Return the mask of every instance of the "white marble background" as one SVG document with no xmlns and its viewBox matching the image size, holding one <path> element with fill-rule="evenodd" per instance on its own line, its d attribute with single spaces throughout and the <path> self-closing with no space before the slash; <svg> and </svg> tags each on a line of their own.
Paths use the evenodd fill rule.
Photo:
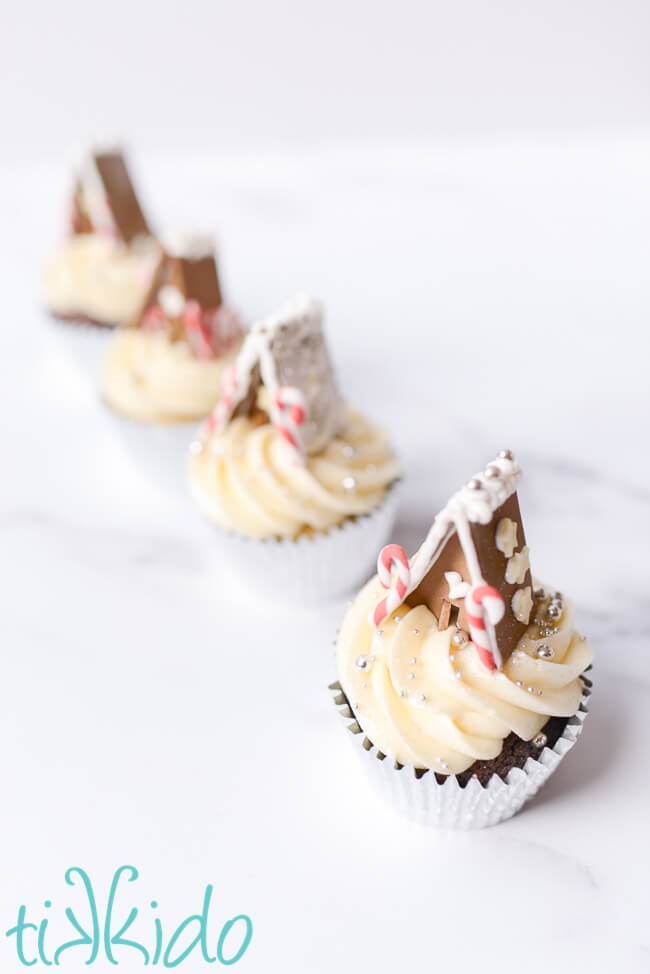
<svg viewBox="0 0 650 974">
<path fill-rule="evenodd" d="M 254 918 L 255 938 L 241 970 L 294 972 L 427 970 L 540 971 L 647 971 L 650 966 L 648 817 L 650 464 L 648 449 L 650 142 L 628 140 L 356 151 L 315 150 L 289 156 L 138 157 L 137 174 L 160 227 L 204 226 L 218 233 L 225 293 L 251 319 L 303 287 L 326 299 L 331 343 L 346 395 L 386 425 L 403 458 L 406 494 L 394 540 L 413 550 L 449 493 L 504 445 L 516 451 L 526 471 L 520 497 L 535 572 L 576 598 L 580 626 L 595 645 L 597 686 L 584 736 L 539 798 L 512 822 L 480 834 L 438 834 L 403 822 L 368 792 L 325 690 L 333 675 L 332 642 L 344 605 L 313 610 L 256 603 L 230 579 L 211 534 L 183 495 L 179 468 L 152 470 L 97 399 L 93 370 L 105 338 L 52 324 L 38 306 L 38 267 L 59 230 L 66 173 L 45 168 L 4 169 L 0 174 L 4 319 L 0 334 L 2 677 L 0 717 L 3 777 L 0 889 L 0 953 L 2 972 L 20 969 L 4 934 L 22 902 L 40 914 L 46 896 L 62 911 L 64 869 L 83 864 L 103 891 L 116 867 L 132 861 L 143 873 L 136 903 L 156 897 L 167 924 L 199 909 L 204 885 L 213 881 L 218 922 L 244 910 Z"/>
</svg>

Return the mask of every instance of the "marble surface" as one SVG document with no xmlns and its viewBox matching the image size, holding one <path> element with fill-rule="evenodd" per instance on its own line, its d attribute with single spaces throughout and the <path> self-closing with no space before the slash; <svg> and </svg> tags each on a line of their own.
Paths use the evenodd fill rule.
<svg viewBox="0 0 650 974">
<path fill-rule="evenodd" d="M 399 449 L 407 476 L 395 540 L 413 550 L 449 493 L 504 445 L 516 451 L 526 472 L 520 495 L 535 573 L 576 598 L 579 625 L 596 646 L 596 686 L 585 734 L 540 796 L 514 820 L 480 834 L 436 833 L 401 821 L 368 790 L 325 689 L 334 676 L 332 642 L 345 603 L 307 610 L 295 605 L 256 604 L 230 576 L 213 537 L 185 497 L 180 463 L 190 431 L 142 439 L 108 414 L 96 395 L 95 374 L 107 336 L 55 325 L 37 302 L 39 265 L 57 237 L 66 173 L 35 166 L 3 170 L 0 187 L 5 318 L 0 334 L 2 461 L 0 504 L 3 673 L 0 715 L 3 763 L 0 905 L 2 971 L 22 970 L 4 934 L 22 902 L 41 915 L 43 899 L 52 897 L 53 929 L 73 894 L 64 890 L 64 869 L 84 865 L 104 894 L 115 867 L 132 862 L 142 873 L 132 904 L 146 906 L 154 894 L 166 924 L 199 909 L 205 884 L 215 885 L 214 916 L 221 922 L 242 911 L 251 915 L 256 931 L 241 970 L 294 972 L 427 970 L 452 966 L 458 971 L 647 971 L 650 966 L 648 813 L 650 464 L 648 453 L 650 143 L 629 141 L 359 150 L 338 148 L 291 156 L 139 157 L 137 172 L 161 227 L 204 226 L 218 232 L 225 293 L 251 319 L 303 287 L 323 297 L 341 385 L 349 397 L 386 425 Z M 188 958 L 184 970 L 203 971 L 203 962 Z"/>
</svg>

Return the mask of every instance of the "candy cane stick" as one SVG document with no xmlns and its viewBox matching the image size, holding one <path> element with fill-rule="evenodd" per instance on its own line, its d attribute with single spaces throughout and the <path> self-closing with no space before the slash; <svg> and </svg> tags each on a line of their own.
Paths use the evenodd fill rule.
<svg viewBox="0 0 650 974">
<path fill-rule="evenodd" d="M 187 330 L 188 337 L 197 358 L 206 360 L 214 358 L 215 354 L 212 345 L 212 335 L 202 308 L 197 300 L 188 300 L 182 313 L 183 322 Z"/>
<path fill-rule="evenodd" d="M 220 382 L 222 389 L 222 397 L 208 419 L 207 428 L 209 434 L 224 430 L 232 411 L 233 404 L 241 383 L 236 363 L 231 363 L 221 376 Z"/>
<path fill-rule="evenodd" d="M 383 587 L 389 590 L 387 594 L 377 605 L 370 615 L 369 621 L 376 629 L 402 603 L 407 592 L 410 582 L 410 567 L 407 555 L 401 547 L 395 544 L 391 544 L 384 547 L 379 554 L 377 565 L 379 579 Z M 397 570 L 397 574 L 394 583 L 392 577 L 392 568 L 394 564 Z"/>
<path fill-rule="evenodd" d="M 302 446 L 298 434 L 298 429 L 304 424 L 306 417 L 306 405 L 304 397 L 300 390 L 294 387 L 286 386 L 279 386 L 274 394 L 271 412 L 271 419 L 281 436 L 296 450 L 301 454 L 303 453 Z"/>
<path fill-rule="evenodd" d="M 162 308 L 159 304 L 154 304 L 149 307 L 142 316 L 140 326 L 142 330 L 148 333 L 157 331 L 161 329 L 165 326 L 167 320 L 164 312 Z"/>
<path fill-rule="evenodd" d="M 481 582 L 470 588 L 465 597 L 464 605 L 472 641 L 476 647 L 481 661 L 491 673 L 502 665 L 502 659 L 497 645 L 494 627 L 503 618 L 505 611 L 505 601 L 495 588 Z"/>
</svg>

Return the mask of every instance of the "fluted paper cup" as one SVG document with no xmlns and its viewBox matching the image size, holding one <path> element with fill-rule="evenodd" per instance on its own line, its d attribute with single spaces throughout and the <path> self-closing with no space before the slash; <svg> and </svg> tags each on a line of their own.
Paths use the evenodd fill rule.
<svg viewBox="0 0 650 974">
<path fill-rule="evenodd" d="M 495 825 L 513 816 L 535 795 L 575 744 L 580 734 L 588 712 L 587 703 L 592 687 L 591 679 L 583 676 L 583 695 L 579 709 L 569 720 L 554 745 L 543 747 L 536 758 L 529 757 L 523 768 L 512 767 L 504 781 L 495 773 L 485 786 L 474 777 L 462 788 L 455 775 L 450 775 L 440 784 L 432 771 L 422 772 L 409 765 L 399 765 L 381 753 L 365 736 L 355 719 L 346 697 L 338 683 L 331 684 L 335 703 L 340 713 L 348 722 L 349 737 L 372 784 L 397 811 L 417 823 L 439 828 L 457 830 L 479 829 Z"/>
<path fill-rule="evenodd" d="M 152 423 L 142 423 L 119 415 L 106 406 L 106 410 L 110 413 L 111 423 L 124 449 L 133 465 L 145 476 L 154 482 L 158 488 L 178 496 L 187 497 L 186 470 L 186 459 L 189 447 L 195 435 L 196 423 L 192 421 L 183 423 L 165 425 Z"/>
<path fill-rule="evenodd" d="M 389 488 L 383 502 L 369 514 L 348 519 L 339 526 L 296 539 L 253 539 L 212 526 L 220 556 L 247 587 L 253 586 L 261 595 L 301 604 L 323 603 L 344 596 L 360 586 L 375 571 L 377 555 L 390 536 L 398 508 L 398 482 Z M 200 510 L 204 507 L 200 491 L 191 483 L 190 490 Z"/>
</svg>

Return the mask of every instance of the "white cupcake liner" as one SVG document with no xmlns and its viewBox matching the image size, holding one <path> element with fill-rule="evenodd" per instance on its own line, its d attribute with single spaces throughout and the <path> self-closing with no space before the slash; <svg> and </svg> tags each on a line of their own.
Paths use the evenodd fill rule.
<svg viewBox="0 0 650 974">
<path fill-rule="evenodd" d="M 588 713 L 587 702 L 591 692 L 592 680 L 583 675 L 583 694 L 578 712 L 569 719 L 565 728 L 553 747 L 543 747 L 537 758 L 529 757 L 523 768 L 511 768 L 504 781 L 495 773 L 485 786 L 474 777 L 463 788 L 452 774 L 440 785 L 433 772 L 418 773 L 412 765 L 399 765 L 381 753 L 365 736 L 355 719 L 346 697 L 337 682 L 329 687 L 335 694 L 335 703 L 341 715 L 352 722 L 348 724 L 349 737 L 373 785 L 398 812 L 416 823 L 439 828 L 458 830 L 479 829 L 495 825 L 513 816 L 543 785 L 577 741 Z"/>
<path fill-rule="evenodd" d="M 358 588 L 376 569 L 376 559 L 381 548 L 388 540 L 394 524 L 398 505 L 399 484 L 395 482 L 389 489 L 382 503 L 369 514 L 349 519 L 327 532 L 292 539 L 253 539 L 215 527 L 219 549 L 219 559 L 232 570 L 247 587 L 253 586 L 262 595 L 301 605 L 327 602 L 343 596 Z M 201 508 L 201 498 L 190 483 L 190 491 Z"/>
<path fill-rule="evenodd" d="M 186 469 L 189 447 L 196 434 L 196 421 L 166 425 L 140 422 L 123 417 L 113 411 L 107 404 L 106 409 L 110 416 L 111 423 L 132 464 L 145 476 L 166 492 L 187 499 Z"/>
</svg>

